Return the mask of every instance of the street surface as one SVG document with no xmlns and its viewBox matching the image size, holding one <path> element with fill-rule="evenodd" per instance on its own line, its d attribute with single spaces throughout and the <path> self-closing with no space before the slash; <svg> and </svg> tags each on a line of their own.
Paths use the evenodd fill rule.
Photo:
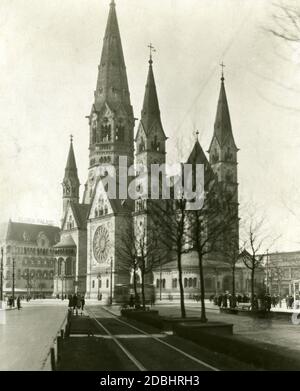
<svg viewBox="0 0 300 391">
<path fill-rule="evenodd" d="M 23 309 L 19 310 L 15 309 L 6 311 L 6 324 L 0 324 L 0 370 L 17 371 L 41 370 L 44 364 L 53 340 L 58 332 L 67 312 L 67 301 L 62 301 L 54 300 L 32 300 L 30 303 L 22 302 Z M 48 361 L 43 369 L 50 370 Z"/>
<path fill-rule="evenodd" d="M 64 352 L 59 370 L 70 370 L 74 371 L 87 370 L 110 371 L 116 370 L 123 371 L 141 370 L 145 371 L 207 371 L 230 370 L 248 370 L 254 368 L 221 354 L 210 351 L 196 344 L 169 333 L 161 332 L 153 327 L 130 320 L 120 319 L 113 314 L 119 311 L 118 305 L 109 309 L 96 304 L 88 303 L 84 315 L 72 318 L 71 335 L 64 344 Z M 87 337 L 87 330 L 93 337 Z"/>
</svg>

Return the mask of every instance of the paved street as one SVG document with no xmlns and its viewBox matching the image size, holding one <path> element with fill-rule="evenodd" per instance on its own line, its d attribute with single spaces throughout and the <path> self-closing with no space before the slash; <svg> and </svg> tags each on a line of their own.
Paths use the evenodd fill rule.
<svg viewBox="0 0 300 391">
<path fill-rule="evenodd" d="M 22 303 L 23 307 L 20 311 L 16 310 L 12 310 L 6 311 L 6 324 L 0 324 L 0 370 L 26 370 L 41 370 L 53 340 L 63 321 L 66 315 L 67 309 L 67 301 L 49 300 L 36 300 L 29 303 Z M 49 371 L 49 359 L 44 369 Z"/>
<path fill-rule="evenodd" d="M 237 370 L 245 370 L 254 369 L 249 365 L 245 364 L 218 353 L 210 351 L 192 342 L 170 334 L 161 332 L 151 326 L 130 320 L 119 319 L 108 310 L 99 305 L 88 303 L 84 316 L 72 317 L 71 335 L 64 343 L 64 349 L 61 362 L 58 369 L 77 371 L 87 370 L 108 371 L 118 370 L 123 371 L 141 370 L 154 371 L 181 371 L 185 370 L 194 371 Z M 93 337 L 86 336 L 88 331 Z M 117 306 L 113 309 L 118 311 Z"/>
</svg>

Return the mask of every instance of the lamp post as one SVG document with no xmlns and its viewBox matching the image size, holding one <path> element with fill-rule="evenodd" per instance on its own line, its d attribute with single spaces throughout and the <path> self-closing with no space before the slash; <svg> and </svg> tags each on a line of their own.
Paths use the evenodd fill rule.
<svg viewBox="0 0 300 391">
<path fill-rule="evenodd" d="M 15 304 L 15 258 L 12 259 L 13 263 L 12 278 L 12 305 L 14 308 Z"/>
<path fill-rule="evenodd" d="M 266 266 L 267 271 L 266 276 L 266 290 L 268 294 L 269 292 L 269 254 L 268 250 L 266 251 L 267 255 Z"/>
<path fill-rule="evenodd" d="M 1 247 L 1 257 L 0 274 L 0 301 L 3 301 L 3 247 Z"/>
<path fill-rule="evenodd" d="M 62 289 L 61 293 L 62 291 L 61 295 L 61 297 L 62 295 L 61 300 L 64 300 L 64 285 L 63 287 L 64 283 L 64 278 L 65 278 L 62 274 L 61 278 L 62 284 Z"/>
<path fill-rule="evenodd" d="M 98 284 L 98 296 L 97 294 L 98 298 L 98 301 L 100 301 L 100 291 L 101 285 L 100 287 L 101 279 L 101 275 L 99 272 L 97 276 Z"/>
<path fill-rule="evenodd" d="M 111 258 L 110 277 L 110 305 L 112 305 L 113 299 L 112 294 L 113 296 L 112 280 L 113 282 L 113 258 Z"/>
<path fill-rule="evenodd" d="M 162 299 L 162 265 L 161 258 L 159 258 L 160 266 L 160 277 L 159 281 L 160 297 L 160 302 Z"/>
</svg>

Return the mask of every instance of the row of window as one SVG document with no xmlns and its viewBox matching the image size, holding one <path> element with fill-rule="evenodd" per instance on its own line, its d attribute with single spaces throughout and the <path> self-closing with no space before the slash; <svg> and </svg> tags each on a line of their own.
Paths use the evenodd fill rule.
<svg viewBox="0 0 300 391">
<path fill-rule="evenodd" d="M 184 282 L 184 288 L 197 288 L 197 278 L 184 278 L 183 284 Z M 165 279 L 159 280 L 161 279 L 157 279 L 156 282 L 156 288 L 158 289 L 163 288 L 161 289 L 166 289 L 166 281 Z M 178 280 L 179 279 L 175 278 L 173 279 L 172 280 L 172 288 L 177 289 L 178 287 Z"/>
<path fill-rule="evenodd" d="M 92 128 L 92 144 L 95 144 L 103 142 L 111 142 L 112 140 L 112 134 L 111 125 L 109 124 L 107 125 L 103 125 L 101 126 L 101 130 L 97 130 L 97 128 L 95 127 Z M 119 126 L 116 128 L 115 141 L 118 142 L 124 142 L 125 138 L 125 130 L 123 126 Z"/>
<path fill-rule="evenodd" d="M 98 288 L 101 289 L 102 287 L 102 280 L 99 279 L 98 282 Z M 105 286 L 107 288 L 109 288 L 109 279 L 106 279 Z M 94 290 L 95 286 L 95 280 L 92 280 L 92 287 Z M 104 286 L 103 287 L 104 289 Z"/>
<path fill-rule="evenodd" d="M 19 269 L 16 271 L 15 278 L 18 280 L 24 279 L 29 280 L 34 278 L 39 279 L 44 279 L 48 280 L 49 279 L 53 279 L 54 276 L 53 271 L 47 272 L 48 271 L 36 270 L 38 271 L 32 270 L 26 270 L 22 273 L 21 269 Z M 6 279 L 8 280 L 12 279 L 12 273 L 11 271 L 7 271 L 6 274 Z"/>
<path fill-rule="evenodd" d="M 22 265 L 29 266 L 36 266 L 53 267 L 54 265 L 55 260 L 53 259 L 38 259 L 30 258 L 32 259 L 27 258 L 23 258 L 22 261 Z M 8 257 L 6 260 L 6 266 L 10 266 L 13 264 L 12 259 L 13 258 Z M 19 264 L 18 260 L 19 259 L 15 260 L 17 264 Z"/>
<path fill-rule="evenodd" d="M 50 255 L 54 254 L 54 249 L 50 248 L 39 248 L 23 247 L 19 247 L 7 246 L 6 250 L 7 254 L 14 253 L 12 254 L 21 255 Z M 43 245 L 42 242 L 41 245 Z"/>
</svg>

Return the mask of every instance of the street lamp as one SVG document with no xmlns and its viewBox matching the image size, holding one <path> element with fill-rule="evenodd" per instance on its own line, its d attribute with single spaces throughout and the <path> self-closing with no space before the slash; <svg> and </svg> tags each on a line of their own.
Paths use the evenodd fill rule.
<svg viewBox="0 0 300 391">
<path fill-rule="evenodd" d="M 0 301 L 3 301 L 3 247 L 1 247 L 1 257 L 0 274 Z"/>
<path fill-rule="evenodd" d="M 269 253 L 268 251 L 270 250 L 267 250 L 266 253 L 267 254 L 266 267 L 267 271 L 266 276 L 266 290 L 268 294 L 269 292 Z"/>
<path fill-rule="evenodd" d="M 12 259 L 13 263 L 12 278 L 12 305 L 14 308 L 15 304 L 15 258 Z"/>
<path fill-rule="evenodd" d="M 98 298 L 98 301 L 100 301 L 100 289 L 101 279 L 101 275 L 99 272 L 97 276 L 98 286 L 98 296 L 97 294 Z"/>
<path fill-rule="evenodd" d="M 113 274 L 113 258 L 111 257 L 110 278 L 110 305 L 112 305 L 113 297 L 112 298 L 113 292 L 112 286 Z"/>
<path fill-rule="evenodd" d="M 64 300 L 64 288 L 63 283 L 65 278 L 62 274 L 61 278 L 62 284 L 62 295 L 61 293 L 62 297 L 61 300 Z"/>
</svg>

